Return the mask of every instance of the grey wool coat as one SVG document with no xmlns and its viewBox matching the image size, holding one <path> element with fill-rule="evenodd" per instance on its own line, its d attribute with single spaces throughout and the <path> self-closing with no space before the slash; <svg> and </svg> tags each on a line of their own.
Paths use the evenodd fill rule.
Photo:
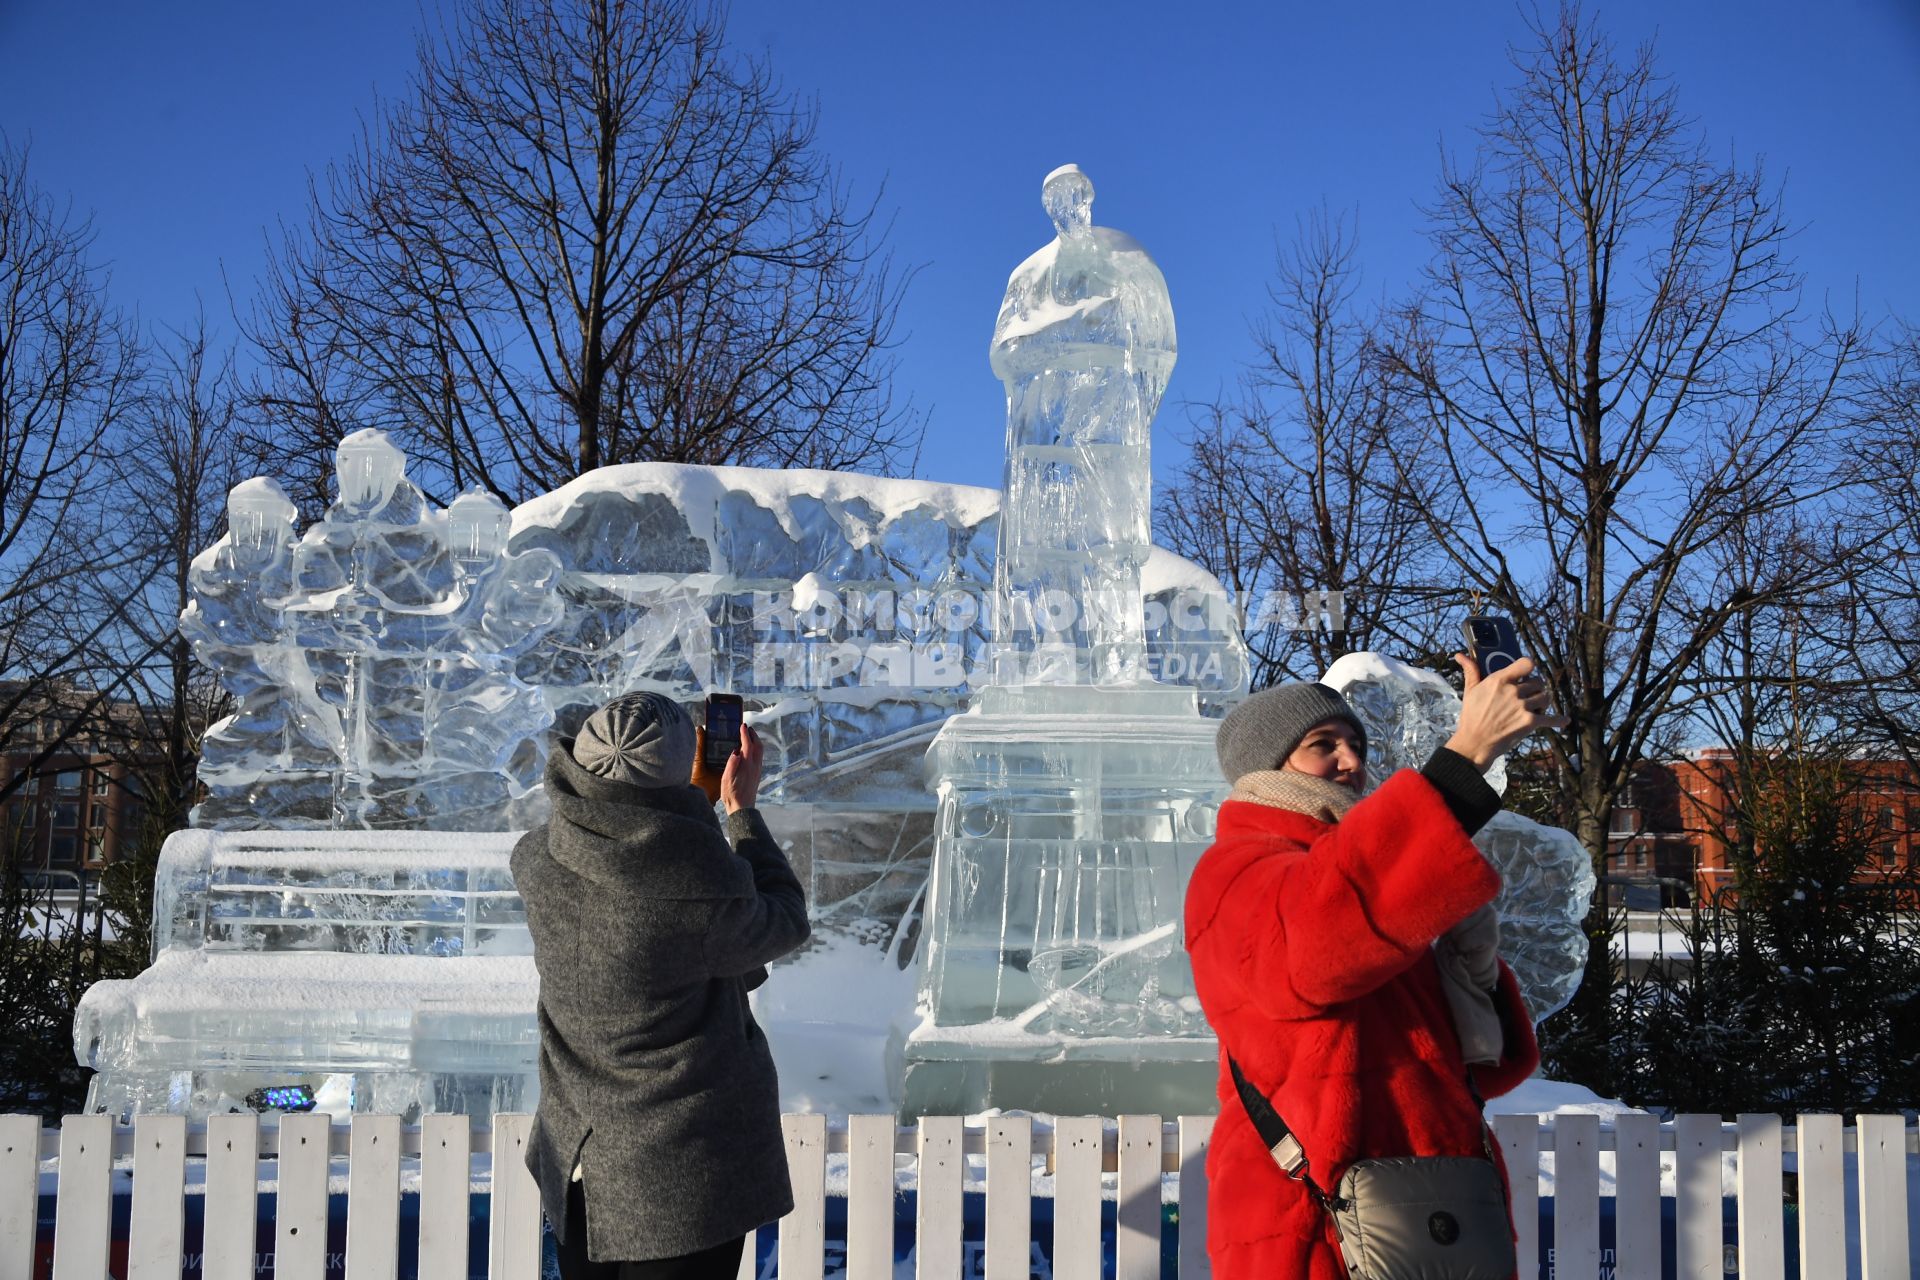
<svg viewBox="0 0 1920 1280">
<path fill-rule="evenodd" d="M 692 785 L 642 790 L 588 773 L 573 760 L 571 740 L 558 740 L 546 776 L 553 817 L 518 841 L 510 864 L 527 913 L 540 980 L 541 1096 L 527 1159 L 556 1233 L 565 1230 L 568 1187 L 576 1162 L 582 1167 L 589 1255 L 594 1261 L 639 1261 L 691 1253 L 725 1242 L 786 1213 L 792 1208 L 774 1063 L 748 1005 L 747 990 L 765 978 L 765 965 L 808 939 L 809 927 L 802 886 L 757 811 L 743 808 L 720 825 L 704 795 Z"/>
</svg>

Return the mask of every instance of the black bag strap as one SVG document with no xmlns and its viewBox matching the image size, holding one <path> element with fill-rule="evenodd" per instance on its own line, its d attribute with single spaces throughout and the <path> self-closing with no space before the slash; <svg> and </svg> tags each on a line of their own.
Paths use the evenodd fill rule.
<svg viewBox="0 0 1920 1280">
<path fill-rule="evenodd" d="M 1329 1197 L 1307 1174 L 1308 1159 L 1302 1144 L 1265 1095 L 1248 1080 L 1232 1055 L 1228 1054 L 1228 1064 L 1241 1101 L 1257 1133 L 1275 1161 L 1288 1177 L 1304 1183 L 1314 1197 L 1324 1207 L 1329 1207 Z M 1485 1103 L 1469 1068 L 1465 1078 L 1468 1091 L 1482 1117 L 1479 1127 L 1486 1159 L 1497 1166 L 1489 1130 L 1484 1118 Z"/>
<path fill-rule="evenodd" d="M 1271 1104 L 1267 1097 L 1248 1081 L 1235 1058 L 1229 1053 L 1228 1062 L 1240 1099 L 1257 1133 L 1277 1164 L 1288 1177 L 1305 1183 L 1315 1197 L 1324 1204 L 1326 1196 L 1306 1173 L 1308 1159 L 1303 1146 Z"/>
</svg>

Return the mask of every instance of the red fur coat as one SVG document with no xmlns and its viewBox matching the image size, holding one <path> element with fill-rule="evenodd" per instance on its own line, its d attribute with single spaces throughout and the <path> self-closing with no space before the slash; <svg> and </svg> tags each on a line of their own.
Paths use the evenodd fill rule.
<svg viewBox="0 0 1920 1280">
<path fill-rule="evenodd" d="M 1412 770 L 1401 770 L 1334 824 L 1264 804 L 1232 799 L 1220 809 L 1216 840 L 1195 868 L 1185 902 L 1186 939 L 1200 1001 L 1222 1044 L 1219 1117 L 1208 1153 L 1208 1245 L 1216 1280 L 1346 1280 L 1331 1226 L 1302 1186 L 1286 1178 L 1257 1137 L 1225 1066 L 1228 1049 L 1297 1134 L 1310 1158 L 1311 1176 L 1331 1189 L 1352 1161 L 1366 1157 L 1483 1154 L 1482 1125 L 1430 944 L 1495 895 L 1500 881 L 1430 782 Z M 1510 1091 L 1538 1066 L 1538 1049 L 1512 973 L 1501 963 L 1499 1001 L 1507 1042 L 1499 1065 L 1474 1069 L 1476 1086 L 1487 1097 Z"/>
</svg>

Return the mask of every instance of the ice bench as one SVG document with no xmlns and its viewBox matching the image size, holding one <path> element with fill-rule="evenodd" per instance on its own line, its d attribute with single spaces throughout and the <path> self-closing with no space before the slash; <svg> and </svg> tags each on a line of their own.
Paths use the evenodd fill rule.
<svg viewBox="0 0 1920 1280">
<path fill-rule="evenodd" d="M 517 833 L 185 831 L 168 838 L 156 873 L 153 964 L 136 979 L 98 983 L 84 996 L 74 1022 L 75 1057 L 98 1072 L 89 1091 L 89 1110 L 117 1113 L 173 1111 L 198 1116 L 234 1109 L 254 1087 L 302 1083 L 316 1090 L 323 1110 L 419 1113 L 530 1109 L 537 1060 L 536 981 L 523 907 L 507 866 Z"/>
</svg>

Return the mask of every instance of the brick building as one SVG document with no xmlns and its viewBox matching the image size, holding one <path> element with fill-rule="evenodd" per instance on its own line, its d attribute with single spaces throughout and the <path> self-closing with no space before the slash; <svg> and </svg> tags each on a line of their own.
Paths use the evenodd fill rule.
<svg viewBox="0 0 1920 1280">
<path fill-rule="evenodd" d="M 146 816 L 141 782 L 122 743 L 137 742 L 146 721 L 135 704 L 119 703 L 109 709 L 105 723 L 115 737 L 116 752 L 108 754 L 97 735 L 69 733 L 58 711 L 44 706 L 15 716 L 8 725 L 0 755 L 0 783 L 10 784 L 0 804 L 5 837 L 20 851 L 18 868 L 87 876 L 90 880 L 138 839 Z M 46 743 L 59 741 L 58 749 L 41 760 Z"/>
<path fill-rule="evenodd" d="M 1608 874 L 1627 884 L 1642 884 L 1659 894 L 1666 905 L 1681 905 L 1690 894 L 1707 897 L 1730 888 L 1734 878 L 1729 851 L 1735 834 L 1729 798 L 1733 782 L 1734 754 L 1729 748 L 1698 749 L 1673 762 L 1642 762 L 1617 801 L 1611 826 Z M 1859 875 L 1862 880 L 1912 873 L 1920 850 L 1920 776 L 1902 760 L 1859 759 L 1848 762 L 1860 785 L 1853 802 L 1863 807 L 1877 839 L 1872 861 Z"/>
</svg>

